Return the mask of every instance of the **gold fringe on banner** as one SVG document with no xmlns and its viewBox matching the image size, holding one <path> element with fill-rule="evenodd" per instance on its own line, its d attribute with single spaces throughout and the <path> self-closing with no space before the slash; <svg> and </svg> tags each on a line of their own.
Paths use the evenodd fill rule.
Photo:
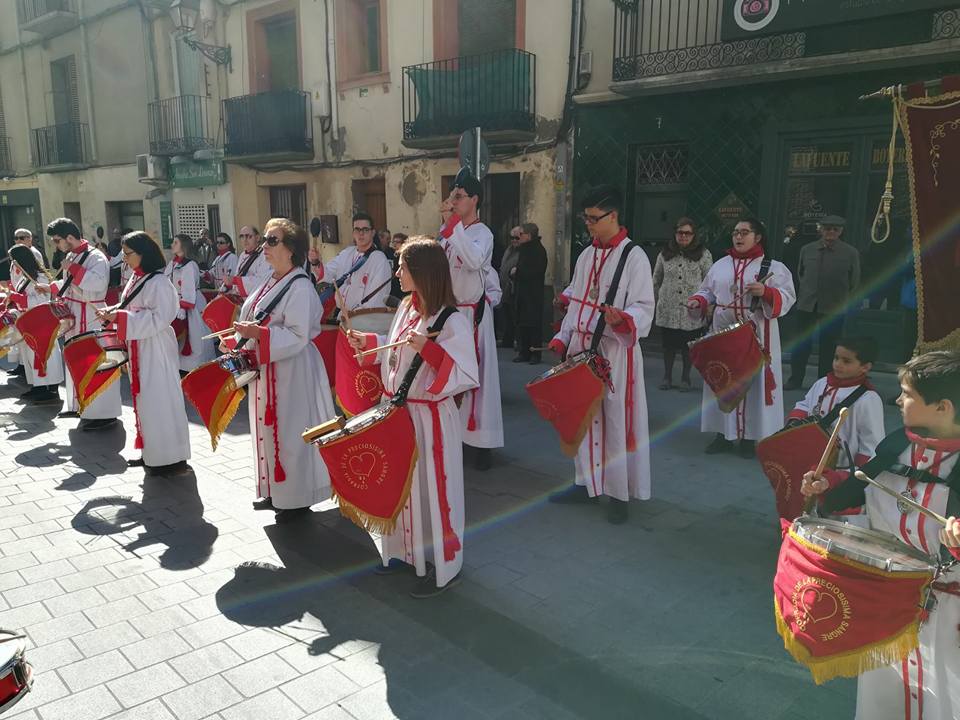
<svg viewBox="0 0 960 720">
<path fill-rule="evenodd" d="M 411 491 L 413 476 L 418 459 L 418 450 L 414 448 L 406 480 L 399 500 L 390 517 L 382 517 L 374 515 L 365 511 L 341 497 L 333 487 L 332 492 L 332 498 L 337 500 L 341 515 L 368 532 L 380 535 L 388 535 L 394 532 L 396 525 L 396 519 L 407 502 Z"/>
</svg>

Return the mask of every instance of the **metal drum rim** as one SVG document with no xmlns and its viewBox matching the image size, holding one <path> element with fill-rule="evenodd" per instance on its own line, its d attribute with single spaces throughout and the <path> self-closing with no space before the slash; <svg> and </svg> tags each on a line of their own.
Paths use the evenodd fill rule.
<svg viewBox="0 0 960 720">
<path fill-rule="evenodd" d="M 792 525 L 792 530 L 806 541 L 818 544 L 829 552 L 854 561 L 891 572 L 935 572 L 937 567 L 936 559 L 929 555 L 898 540 L 893 535 L 881 531 L 863 528 L 845 522 L 823 518 L 813 518 L 804 516 L 796 519 Z M 901 562 L 882 561 L 877 558 L 866 556 L 860 552 L 851 555 L 845 548 L 838 548 L 833 542 L 828 545 L 825 541 L 809 532 L 817 526 L 838 531 L 843 535 L 847 535 L 871 542 L 885 541 L 889 547 L 919 563 L 923 563 L 924 567 L 906 565 Z M 885 547 L 881 543 L 877 542 L 878 547 Z"/>
</svg>

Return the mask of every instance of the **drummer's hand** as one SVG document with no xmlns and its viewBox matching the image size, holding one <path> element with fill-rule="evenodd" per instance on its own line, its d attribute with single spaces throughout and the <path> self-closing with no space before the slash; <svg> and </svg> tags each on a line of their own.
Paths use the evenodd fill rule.
<svg viewBox="0 0 960 720">
<path fill-rule="evenodd" d="M 765 284 L 758 282 L 754 282 L 746 285 L 744 290 L 754 297 L 762 297 L 766 288 Z"/>
<path fill-rule="evenodd" d="M 440 209 L 441 215 L 444 222 L 446 222 L 453 213 L 453 209 L 452 192 L 450 197 L 446 198 L 442 203 Z"/>
<path fill-rule="evenodd" d="M 37 291 L 42 294 L 50 294 L 51 289 L 49 284 L 44 284 L 36 283 L 35 286 Z"/>
<path fill-rule="evenodd" d="M 809 497 L 819 495 L 825 492 L 829 489 L 829 482 L 824 478 L 815 479 L 814 471 L 810 471 L 804 474 L 800 491 L 802 495 Z"/>
<path fill-rule="evenodd" d="M 619 325 L 625 321 L 625 314 L 615 307 L 604 305 L 603 310 L 606 323 L 609 327 L 614 327 Z"/>
<path fill-rule="evenodd" d="M 696 314 L 698 315 L 702 313 L 702 305 L 698 300 L 694 298 L 690 298 L 685 303 L 687 310 L 692 314 Z"/>
<path fill-rule="evenodd" d="M 221 339 L 218 345 L 218 349 L 221 354 L 225 354 L 230 352 L 231 348 L 225 343 L 225 340 Z"/>
<path fill-rule="evenodd" d="M 223 284 L 228 290 L 232 287 L 236 276 L 232 275 L 226 275 L 223 280 Z"/>
<path fill-rule="evenodd" d="M 117 314 L 117 310 L 108 310 L 103 309 L 95 311 L 98 319 L 105 323 L 107 323 L 115 321 Z"/>
<path fill-rule="evenodd" d="M 255 322 L 249 321 L 245 321 L 243 322 L 235 322 L 233 327 L 235 331 L 241 338 L 258 340 L 260 338 L 262 327 Z"/>
<path fill-rule="evenodd" d="M 428 339 L 427 335 L 415 331 L 411 331 L 408 336 L 406 342 L 414 348 L 418 353 L 422 351 Z"/>
<path fill-rule="evenodd" d="M 960 547 L 960 520 L 953 516 L 947 518 L 947 524 L 945 528 L 941 530 L 941 540 L 945 546 L 952 548 Z"/>
<path fill-rule="evenodd" d="M 320 256 L 319 252 L 315 247 L 311 247 L 308 251 L 308 259 L 310 262 L 312 264 L 320 261 Z"/>
<path fill-rule="evenodd" d="M 366 349 L 366 338 L 363 334 L 351 329 L 351 330 L 346 331 L 347 340 L 351 347 L 357 352 L 361 352 Z"/>
</svg>

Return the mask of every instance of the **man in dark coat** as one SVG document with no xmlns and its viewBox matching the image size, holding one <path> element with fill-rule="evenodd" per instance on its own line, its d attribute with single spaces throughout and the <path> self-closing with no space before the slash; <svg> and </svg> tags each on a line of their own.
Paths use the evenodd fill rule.
<svg viewBox="0 0 960 720">
<path fill-rule="evenodd" d="M 537 348 L 541 346 L 544 309 L 544 283 L 547 266 L 547 255 L 540 238 L 538 225 L 532 223 L 526 223 L 521 226 L 519 245 L 519 256 L 516 267 L 513 271 L 514 287 L 514 313 L 519 339 L 519 353 L 513 362 L 528 362 L 535 365 L 541 363 L 541 354 L 538 350 L 531 352 L 530 348 Z"/>
</svg>

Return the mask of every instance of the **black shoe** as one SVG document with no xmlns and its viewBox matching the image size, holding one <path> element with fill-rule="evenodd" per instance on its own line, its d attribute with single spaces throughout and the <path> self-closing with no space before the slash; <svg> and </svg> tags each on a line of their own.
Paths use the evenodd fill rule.
<svg viewBox="0 0 960 720">
<path fill-rule="evenodd" d="M 513 358 L 512 363 L 525 363 L 530 361 L 530 356 L 518 355 Z"/>
<path fill-rule="evenodd" d="M 107 418 L 105 419 L 81 419 L 81 420 L 77 428 L 82 431 L 99 431 L 109 429 L 119 424 L 118 418 Z"/>
<path fill-rule="evenodd" d="M 79 413 L 75 411 L 63 411 L 57 414 L 57 418 L 61 419 L 80 418 Z"/>
<path fill-rule="evenodd" d="M 35 386 L 31 386 L 26 392 L 20 394 L 19 398 L 24 401 L 31 400 L 38 396 L 42 392 L 41 388 Z"/>
<path fill-rule="evenodd" d="M 748 459 L 756 458 L 755 443 L 753 440 L 741 440 L 738 449 L 738 454 L 741 458 Z"/>
<path fill-rule="evenodd" d="M 35 405 L 45 405 L 56 404 L 61 402 L 58 392 L 56 390 L 42 389 L 32 397 L 28 397 L 27 400 Z"/>
<path fill-rule="evenodd" d="M 607 520 L 612 524 L 622 524 L 626 522 L 628 518 L 628 502 L 619 500 L 614 498 L 609 498 L 609 502 L 607 508 Z"/>
<path fill-rule="evenodd" d="M 413 570 L 411 566 L 398 559 L 394 558 L 389 561 L 388 565 L 378 564 L 374 569 L 374 574 L 381 576 L 395 575 Z"/>
<path fill-rule="evenodd" d="M 492 453 L 490 448 L 477 448 L 474 464 L 475 469 L 479 471 L 488 471 L 492 466 Z"/>
<path fill-rule="evenodd" d="M 273 505 L 272 498 L 269 497 L 261 499 L 252 502 L 252 506 L 254 510 L 276 510 Z"/>
<path fill-rule="evenodd" d="M 599 498 L 590 496 L 585 486 L 573 485 L 561 491 L 554 493 L 549 496 L 549 502 L 557 504 L 580 504 L 595 503 L 599 502 Z"/>
<path fill-rule="evenodd" d="M 25 368 L 23 365 L 19 365 L 11 370 L 7 371 L 8 376 L 13 377 L 25 377 Z"/>
<path fill-rule="evenodd" d="M 462 573 L 459 573 L 444 586 L 438 587 L 436 583 L 436 575 L 434 566 L 430 565 L 425 576 L 419 579 L 413 590 L 409 593 L 412 598 L 419 599 L 426 599 L 440 595 L 450 588 L 456 585 L 460 582 Z"/>
<path fill-rule="evenodd" d="M 145 467 L 145 464 L 142 458 L 138 458 L 136 459 L 129 459 L 126 461 L 127 467 Z"/>
<path fill-rule="evenodd" d="M 309 507 L 301 507 L 303 508 L 287 509 L 282 509 L 276 510 L 275 518 L 276 524 L 285 524 L 295 522 L 304 519 L 312 514 Z"/>
<path fill-rule="evenodd" d="M 798 390 L 802 389 L 803 381 L 804 380 L 800 379 L 790 378 L 784 387 L 785 390 L 790 391 Z"/>
<path fill-rule="evenodd" d="M 149 475 L 158 477 L 175 478 L 189 473 L 192 470 L 185 460 L 179 462 L 161 466 L 145 466 Z"/>
<path fill-rule="evenodd" d="M 724 438 L 722 434 L 718 434 L 704 450 L 705 454 L 718 454 L 730 452 L 734 449 L 732 442 Z"/>
</svg>

